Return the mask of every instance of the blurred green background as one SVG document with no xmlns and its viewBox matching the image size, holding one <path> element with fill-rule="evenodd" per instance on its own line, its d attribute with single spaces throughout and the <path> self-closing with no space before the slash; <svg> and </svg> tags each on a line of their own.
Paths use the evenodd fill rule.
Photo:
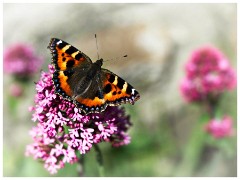
<svg viewBox="0 0 240 180">
<path fill-rule="evenodd" d="M 231 4 L 3 4 L 3 49 L 10 45 L 19 42 L 33 45 L 39 55 L 44 56 L 44 64 L 41 70 L 48 71 L 47 66 L 51 61 L 51 55 L 47 47 L 51 37 L 56 37 L 62 39 L 77 47 L 95 61 L 97 57 L 97 51 L 94 37 L 97 33 L 99 53 L 103 59 L 115 59 L 127 54 L 127 60 L 108 61 L 103 66 L 117 74 L 130 83 L 140 92 L 141 98 L 134 106 L 125 105 L 133 125 L 130 129 L 131 143 L 125 147 L 113 148 L 108 144 L 101 144 L 104 161 L 104 167 L 106 176 L 199 176 L 237 176 L 237 136 L 216 140 L 204 132 L 202 126 L 198 123 L 203 111 L 201 107 L 197 105 L 187 104 L 181 96 L 179 89 L 180 80 L 184 77 L 184 65 L 194 49 L 207 44 L 211 44 L 220 49 L 229 59 L 232 66 L 236 71 L 237 60 L 237 29 L 236 25 L 237 15 L 237 4 Z M 3 109 L 3 176 L 50 176 L 41 163 L 24 155 L 26 145 L 33 142 L 28 132 L 34 124 L 31 120 L 31 114 L 27 108 L 34 104 L 35 83 L 40 77 L 39 71 L 25 87 L 24 94 L 18 98 L 13 98 L 9 93 L 9 88 L 13 81 L 11 76 L 4 74 L 3 89 Z M 220 104 L 221 110 L 233 118 L 235 131 L 237 131 L 237 90 L 223 94 Z M 85 155 L 85 176 L 99 176 L 94 148 Z M 53 176 L 77 176 L 77 165 L 68 165 Z"/>
</svg>

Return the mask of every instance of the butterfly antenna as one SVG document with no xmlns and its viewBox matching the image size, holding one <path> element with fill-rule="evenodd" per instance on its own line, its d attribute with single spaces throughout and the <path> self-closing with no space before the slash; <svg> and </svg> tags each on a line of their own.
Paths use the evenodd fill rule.
<svg viewBox="0 0 240 180">
<path fill-rule="evenodd" d="M 121 59 L 124 58 L 128 57 L 129 56 L 125 55 L 121 57 L 118 57 L 117 57 L 113 59 L 110 59 L 104 60 L 104 62 L 109 61 L 115 61 L 120 59 L 121 58 Z"/>
<path fill-rule="evenodd" d="M 97 35 L 95 33 L 95 38 L 96 42 L 97 54 L 99 60 L 98 46 L 97 39 Z"/>
</svg>

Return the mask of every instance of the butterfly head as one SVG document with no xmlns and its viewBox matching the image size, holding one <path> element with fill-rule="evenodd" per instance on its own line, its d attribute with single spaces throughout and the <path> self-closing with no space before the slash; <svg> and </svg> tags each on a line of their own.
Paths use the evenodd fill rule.
<svg viewBox="0 0 240 180">
<path fill-rule="evenodd" d="M 100 66 L 100 68 L 103 64 L 103 59 L 102 58 L 98 60 L 94 63 L 96 64 Z"/>
</svg>

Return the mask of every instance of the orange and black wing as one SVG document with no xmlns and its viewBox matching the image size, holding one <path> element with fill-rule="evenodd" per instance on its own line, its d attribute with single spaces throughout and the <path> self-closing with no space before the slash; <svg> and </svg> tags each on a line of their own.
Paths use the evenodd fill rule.
<svg viewBox="0 0 240 180">
<path fill-rule="evenodd" d="M 62 40 L 56 38 L 52 38 L 49 45 L 49 48 L 52 54 L 52 63 L 55 67 L 55 71 L 53 75 L 53 82 L 55 86 L 55 92 L 63 97 L 63 98 L 71 100 L 72 94 L 73 96 L 72 90 L 67 80 L 71 77 L 75 70 L 74 69 L 76 68 L 81 69 L 81 67 L 83 67 L 90 66 L 92 63 L 91 59 L 86 55 L 73 46 Z"/>
<path fill-rule="evenodd" d="M 140 98 L 140 96 L 138 92 L 128 83 L 118 76 L 110 71 L 105 69 L 102 69 L 101 74 L 94 79 L 88 91 L 85 96 L 79 97 L 76 100 L 76 105 L 80 108 L 87 114 L 89 113 L 100 112 L 104 111 L 108 105 L 113 106 L 117 106 L 123 103 L 127 103 L 128 102 L 132 104 Z"/>
<path fill-rule="evenodd" d="M 140 97 L 140 95 L 137 90 L 136 90 L 127 82 L 120 77 L 110 71 L 106 69 L 102 69 L 102 72 L 104 79 L 103 81 L 104 99 L 108 105 L 113 106 L 114 106 L 121 105 L 119 104 L 130 102 L 128 103 L 134 104 Z"/>
</svg>

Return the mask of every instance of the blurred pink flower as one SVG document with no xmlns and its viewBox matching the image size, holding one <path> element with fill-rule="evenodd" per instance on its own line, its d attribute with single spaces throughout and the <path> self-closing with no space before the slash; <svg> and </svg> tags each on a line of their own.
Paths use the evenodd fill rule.
<svg viewBox="0 0 240 180">
<path fill-rule="evenodd" d="M 201 101 L 211 96 L 216 97 L 226 90 L 230 90 L 236 88 L 236 73 L 231 67 L 227 58 L 217 49 L 211 46 L 205 46 L 194 51 L 191 56 L 185 67 L 186 77 L 182 81 L 180 85 L 180 89 L 182 94 L 187 101 L 192 102 L 196 102 Z"/>
<path fill-rule="evenodd" d="M 10 92 L 11 96 L 16 97 L 20 97 L 23 93 L 23 89 L 21 85 L 15 83 L 11 85 L 10 88 Z"/>
<path fill-rule="evenodd" d="M 17 76 L 26 77 L 27 77 L 37 72 L 40 68 L 43 62 L 43 58 L 39 56 L 37 56 L 33 47 L 29 45 L 23 44 L 17 43 L 19 44 L 14 44 L 4 50 L 3 58 L 4 64 L 4 72 L 10 74 Z"/>
<path fill-rule="evenodd" d="M 126 131 L 131 127 L 130 117 L 126 115 L 123 108 L 109 106 L 103 113 L 94 113 L 87 115 L 82 115 L 80 110 L 70 101 L 65 100 L 60 96 L 54 93 L 55 88 L 52 81 L 52 77 L 54 70 L 53 66 L 49 64 L 49 72 L 42 72 L 40 80 L 36 84 L 35 107 L 29 107 L 29 111 L 33 111 L 32 120 L 37 122 L 36 126 L 31 129 L 30 134 L 34 142 L 26 147 L 26 156 L 32 156 L 36 159 L 40 159 L 44 163 L 44 167 L 51 173 L 55 173 L 67 163 L 74 163 L 78 161 L 77 153 L 82 156 L 90 151 L 94 145 L 103 142 L 108 142 L 112 144 L 112 146 L 117 147 L 131 143 L 130 142 L 130 138 Z"/>
<path fill-rule="evenodd" d="M 231 117 L 227 116 L 226 116 L 222 119 L 217 119 L 215 118 L 209 121 L 207 125 L 205 126 L 205 130 L 215 138 L 222 138 L 228 136 L 232 136 L 234 131 L 233 128 L 233 123 Z"/>
</svg>

